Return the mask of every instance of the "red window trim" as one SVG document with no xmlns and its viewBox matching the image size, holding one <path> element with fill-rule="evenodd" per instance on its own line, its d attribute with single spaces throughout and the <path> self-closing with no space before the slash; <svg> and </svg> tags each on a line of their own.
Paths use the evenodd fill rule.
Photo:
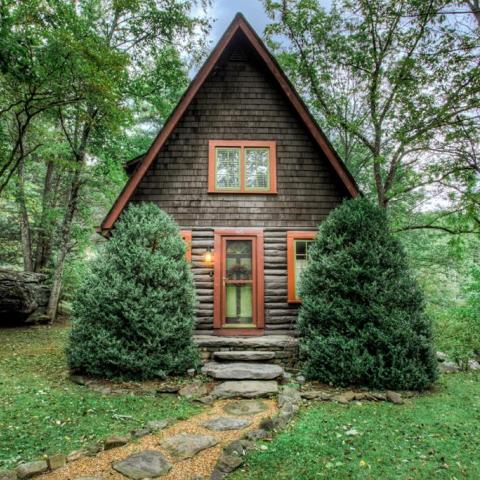
<svg viewBox="0 0 480 480">
<path fill-rule="evenodd" d="M 216 335 L 221 335 L 225 336 L 232 335 L 263 335 L 264 329 L 264 238 L 263 229 L 259 228 L 254 228 L 246 229 L 240 228 L 238 229 L 218 229 L 214 230 L 214 330 Z M 256 318 L 256 328 L 222 328 L 223 315 L 222 294 L 222 259 L 223 255 L 222 248 L 222 241 L 223 237 L 256 237 L 256 269 L 255 273 L 256 283 L 255 310 Z"/>
<path fill-rule="evenodd" d="M 192 258 L 192 231 L 188 230 L 180 230 L 180 234 L 182 238 L 186 244 L 186 252 L 185 256 L 187 261 L 191 264 Z"/>
<path fill-rule="evenodd" d="M 277 194 L 276 165 L 276 141 L 271 141 L 235 140 L 209 140 L 209 156 L 208 179 L 208 193 L 250 194 Z M 215 188 L 215 149 L 218 147 L 236 147 L 241 149 L 240 159 L 241 169 L 241 181 L 239 190 L 233 190 L 229 189 L 225 190 Z M 244 150 L 249 147 L 268 148 L 270 149 L 269 159 L 270 163 L 269 175 L 270 179 L 270 190 L 258 189 L 245 189 L 244 169 L 245 159 Z"/>
<path fill-rule="evenodd" d="M 314 239 L 317 233 L 316 231 L 288 231 L 287 234 L 287 265 L 288 287 L 288 303 L 295 303 L 299 304 L 301 301 L 295 294 L 296 290 L 295 279 L 295 254 L 294 241 L 300 239 L 307 239 L 309 240 Z"/>
</svg>

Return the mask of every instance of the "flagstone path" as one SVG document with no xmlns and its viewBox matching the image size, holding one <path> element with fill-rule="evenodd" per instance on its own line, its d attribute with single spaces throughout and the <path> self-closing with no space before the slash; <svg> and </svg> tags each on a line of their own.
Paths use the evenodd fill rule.
<svg viewBox="0 0 480 480">
<path fill-rule="evenodd" d="M 81 477 L 97 477 L 104 480 L 124 480 L 128 478 L 112 468 L 112 463 L 123 461 L 133 454 L 148 451 L 155 451 L 160 452 L 171 467 L 167 474 L 160 476 L 158 480 L 188 480 L 199 478 L 209 479 L 223 448 L 229 443 L 244 436 L 246 432 L 257 428 L 264 417 L 273 416 L 278 412 L 276 400 L 220 400 L 215 402 L 204 412 L 186 420 L 178 422 L 169 427 L 141 438 L 125 446 L 101 452 L 94 457 L 84 457 L 59 469 L 39 477 L 38 480 L 75 480 Z M 208 446 L 191 457 L 180 460 L 171 455 L 175 450 L 168 447 L 176 439 L 183 439 L 187 434 L 213 437 L 217 444 L 212 439 L 204 444 Z M 226 417 L 244 420 L 248 419 L 249 423 L 246 427 L 233 430 L 214 430 L 207 428 L 204 424 L 218 417 Z M 241 413 L 237 416 L 233 414 L 244 402 L 247 407 L 249 402 L 263 402 L 266 408 L 260 412 L 255 409 L 253 414 L 247 415 Z"/>
</svg>

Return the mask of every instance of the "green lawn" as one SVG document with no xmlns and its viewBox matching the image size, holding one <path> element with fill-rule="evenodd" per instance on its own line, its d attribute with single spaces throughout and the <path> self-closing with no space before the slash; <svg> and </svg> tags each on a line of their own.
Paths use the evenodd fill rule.
<svg viewBox="0 0 480 480">
<path fill-rule="evenodd" d="M 56 327 L 33 327 L 26 329 L 0 329 L 0 470 L 13 467 L 20 460 L 30 460 L 48 453 L 65 453 L 90 444 L 113 433 L 122 434 L 142 425 L 148 420 L 175 417 L 181 419 L 199 411 L 199 408 L 186 401 L 174 398 L 122 395 L 102 395 L 67 381 L 67 371 L 64 354 L 64 348 L 68 335 L 68 328 Z"/>
<path fill-rule="evenodd" d="M 268 449 L 264 452 L 257 450 L 248 455 L 246 467 L 232 475 L 228 479 L 282 480 L 332 479 L 413 479 L 480 479 L 480 375 L 471 373 L 442 376 L 435 393 L 410 400 L 407 404 L 399 406 L 388 403 L 371 403 L 343 405 L 331 403 L 317 403 L 305 409 L 287 430 L 280 434 L 271 443 L 265 442 Z M 359 435 L 347 435 L 353 429 L 357 431 Z"/>
</svg>

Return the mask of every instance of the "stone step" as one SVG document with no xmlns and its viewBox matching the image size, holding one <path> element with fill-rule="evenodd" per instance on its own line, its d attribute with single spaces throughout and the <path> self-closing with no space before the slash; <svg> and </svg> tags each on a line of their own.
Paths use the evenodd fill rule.
<svg viewBox="0 0 480 480">
<path fill-rule="evenodd" d="M 213 353 L 213 358 L 217 360 L 228 361 L 257 361 L 270 360 L 274 359 L 276 354 L 272 351 L 254 350 L 245 350 L 241 351 L 219 351 Z"/>
<path fill-rule="evenodd" d="M 199 347 L 230 348 L 261 349 L 269 350 L 274 349 L 295 348 L 298 344 L 298 339 L 294 337 L 286 335 L 272 335 L 243 337 L 239 336 L 225 336 L 203 335 L 194 335 L 194 343 Z"/>
<path fill-rule="evenodd" d="M 279 390 L 277 381 L 271 380 L 262 381 L 256 380 L 244 380 L 242 381 L 225 381 L 216 386 L 212 392 L 212 396 L 216 398 L 251 398 L 266 397 L 272 395 L 277 394 Z"/>
<path fill-rule="evenodd" d="M 283 368 L 275 364 L 239 362 L 229 363 L 210 362 L 205 364 L 201 372 L 215 379 L 230 380 L 271 380 L 282 376 L 284 372 Z"/>
</svg>

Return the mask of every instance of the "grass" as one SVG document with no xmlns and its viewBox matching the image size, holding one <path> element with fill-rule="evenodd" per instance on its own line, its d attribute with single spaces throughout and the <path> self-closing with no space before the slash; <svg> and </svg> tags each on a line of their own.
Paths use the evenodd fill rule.
<svg viewBox="0 0 480 480">
<path fill-rule="evenodd" d="M 64 327 L 34 327 L 22 329 L 0 329 L 0 470 L 13 468 L 19 460 L 32 460 L 48 453 L 66 453 L 93 443 L 111 434 L 123 434 L 154 419 L 171 418 L 185 419 L 201 409 L 188 402 L 174 397 L 168 398 L 125 395 L 102 395 L 68 381 L 64 351 L 69 329 Z"/>
<path fill-rule="evenodd" d="M 245 468 L 228 477 L 233 480 L 253 479 L 257 480 L 286 479 L 292 480 L 327 479 L 415 479 L 480 479 L 480 460 L 478 438 L 478 427 L 480 423 L 480 375 L 463 373 L 442 377 L 434 393 L 416 398 L 401 406 L 385 403 L 371 403 L 343 405 L 331 403 L 317 403 L 304 410 L 289 428 L 268 443 L 266 451 L 256 450 L 248 455 Z M 353 429 L 359 434 L 348 435 Z"/>
</svg>

